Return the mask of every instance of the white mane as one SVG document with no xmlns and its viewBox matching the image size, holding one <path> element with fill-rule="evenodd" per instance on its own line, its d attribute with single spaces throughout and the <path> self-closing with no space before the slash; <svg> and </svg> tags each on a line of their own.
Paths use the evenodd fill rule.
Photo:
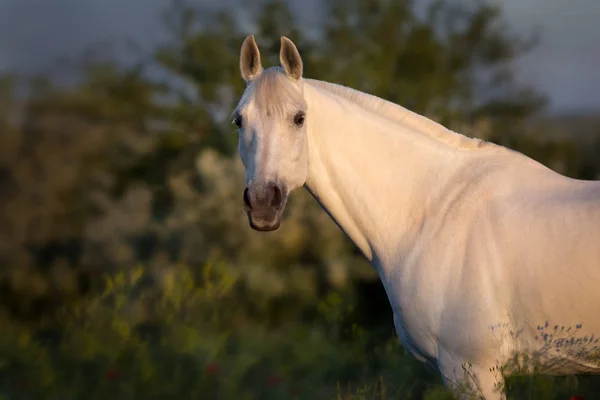
<svg viewBox="0 0 600 400">
<path fill-rule="evenodd" d="M 478 138 L 471 138 L 448 129 L 442 125 L 407 109 L 399 105 L 373 95 L 341 85 L 328 82 L 305 78 L 304 80 L 311 85 L 325 89 L 350 101 L 360 106 L 365 109 L 398 123 L 412 128 L 421 133 L 425 134 L 449 144 L 464 148 L 498 147 L 493 143 L 484 141 Z"/>
<path fill-rule="evenodd" d="M 392 102 L 364 92 L 338 84 L 308 78 L 304 78 L 305 82 L 310 85 L 322 88 L 334 94 L 342 97 L 358 105 L 368 111 L 375 113 L 392 121 L 409 127 L 419 132 L 451 145 L 466 149 L 499 147 L 493 143 L 476 138 L 472 138 L 453 131 L 440 124 Z M 291 101 L 299 109 L 303 109 L 307 106 L 302 97 L 303 93 L 295 90 L 281 67 L 272 67 L 263 71 L 256 80 L 250 83 L 244 92 L 233 114 L 240 110 L 247 103 L 251 97 L 255 98 L 261 108 L 267 112 L 281 114 L 285 104 Z"/>
</svg>

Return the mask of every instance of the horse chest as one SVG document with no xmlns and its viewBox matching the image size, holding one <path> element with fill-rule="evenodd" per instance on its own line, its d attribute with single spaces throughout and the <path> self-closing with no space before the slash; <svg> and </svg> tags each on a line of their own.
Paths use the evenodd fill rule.
<svg viewBox="0 0 600 400">
<path fill-rule="evenodd" d="M 410 329 L 405 322 L 401 314 L 394 310 L 394 324 L 398 338 L 404 349 L 421 362 L 434 366 L 436 365 L 435 358 L 435 351 L 430 340 L 428 340 L 428 334 L 420 334 L 413 329 Z"/>
<path fill-rule="evenodd" d="M 436 351 L 437 344 L 434 339 L 437 335 L 435 331 L 436 309 L 438 308 L 432 302 L 434 298 L 431 293 L 426 293 L 414 287 L 411 288 L 398 282 L 388 281 L 384 283 L 393 312 L 394 324 L 397 335 L 404 348 L 416 358 L 423 362 L 430 364 L 435 363 Z"/>
</svg>

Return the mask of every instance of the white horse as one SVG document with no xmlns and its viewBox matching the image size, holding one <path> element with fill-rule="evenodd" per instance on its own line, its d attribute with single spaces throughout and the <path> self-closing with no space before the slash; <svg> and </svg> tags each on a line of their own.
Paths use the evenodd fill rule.
<svg viewBox="0 0 600 400">
<path fill-rule="evenodd" d="M 280 66 L 263 70 L 254 36 L 248 36 L 241 47 L 240 69 L 247 86 L 233 115 L 239 130 L 239 153 L 245 168 L 246 180 L 243 202 L 251 227 L 259 232 L 278 229 L 289 193 L 303 185 L 376 268 L 392 307 L 395 327 L 401 343 L 413 356 L 437 368 L 446 385 L 468 384 L 488 399 L 503 399 L 506 395 L 495 386 L 503 378 L 493 370 L 517 352 L 540 355 L 547 374 L 569 374 L 600 371 L 589 348 L 600 333 L 600 183 L 568 178 L 517 152 L 484 141 L 463 136 L 391 102 L 340 85 L 304 78 L 301 56 L 291 40 L 281 37 Z M 547 339 L 543 352 L 539 341 Z"/>
</svg>

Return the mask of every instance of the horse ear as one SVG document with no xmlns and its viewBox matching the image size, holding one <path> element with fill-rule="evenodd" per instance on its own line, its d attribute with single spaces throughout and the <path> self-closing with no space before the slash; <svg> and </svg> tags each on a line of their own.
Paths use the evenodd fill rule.
<svg viewBox="0 0 600 400">
<path fill-rule="evenodd" d="M 260 53 L 254 37 L 254 35 L 249 35 L 244 41 L 241 48 L 240 59 L 240 66 L 241 74 L 245 81 L 247 82 L 251 81 L 261 74 L 262 68 L 260 57 Z"/>
<path fill-rule="evenodd" d="M 301 79 L 303 72 L 303 65 L 301 57 L 295 45 L 291 40 L 286 37 L 281 37 L 280 58 L 281 65 L 288 76 L 296 80 Z"/>
</svg>

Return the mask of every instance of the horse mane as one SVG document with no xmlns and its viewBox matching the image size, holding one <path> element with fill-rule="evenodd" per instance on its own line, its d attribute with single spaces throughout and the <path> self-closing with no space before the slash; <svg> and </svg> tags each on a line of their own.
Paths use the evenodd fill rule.
<svg viewBox="0 0 600 400">
<path fill-rule="evenodd" d="M 324 89 L 349 101 L 368 111 L 376 114 L 447 144 L 464 149 L 473 149 L 499 147 L 495 144 L 478 138 L 472 138 L 453 131 L 428 118 L 382 98 L 342 85 L 314 79 L 303 78 L 307 84 Z M 297 90 L 291 83 L 281 67 L 272 67 L 265 70 L 253 81 L 247 86 L 233 114 L 237 112 L 253 98 L 257 101 L 259 107 L 269 114 L 283 114 L 288 103 L 297 109 L 305 109 L 306 105 L 302 92 Z"/>
<path fill-rule="evenodd" d="M 453 131 L 436 122 L 394 103 L 376 96 L 351 88 L 338 84 L 312 79 L 304 78 L 308 84 L 322 88 L 332 93 L 340 96 L 358 105 L 364 109 L 384 117 L 390 120 L 409 127 L 429 136 L 448 144 L 467 149 L 471 149 L 497 147 L 494 143 L 485 141 L 481 139 L 468 137 L 462 134 Z"/>
</svg>

